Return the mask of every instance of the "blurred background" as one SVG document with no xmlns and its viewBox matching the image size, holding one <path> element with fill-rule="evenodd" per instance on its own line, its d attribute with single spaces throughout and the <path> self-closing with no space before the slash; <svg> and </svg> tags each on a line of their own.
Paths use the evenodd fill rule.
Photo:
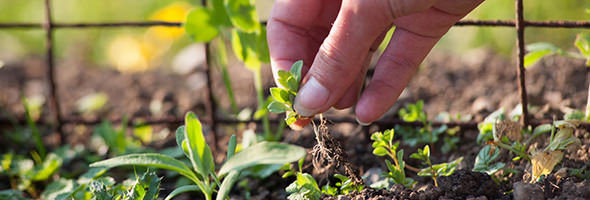
<svg viewBox="0 0 590 200">
<path fill-rule="evenodd" d="M 204 110 L 206 77 L 202 69 L 204 61 L 204 45 L 192 43 L 182 28 L 162 27 L 139 28 L 135 27 L 118 28 L 88 28 L 82 29 L 64 28 L 55 30 L 55 53 L 60 100 L 64 116 L 81 116 L 93 118 L 131 116 L 159 116 L 170 115 L 181 116 L 188 110 Z M 24 112 L 21 102 L 21 94 L 25 96 L 33 108 L 38 108 L 37 118 L 47 115 L 46 99 L 47 93 L 45 71 L 44 33 L 43 29 L 0 29 L 0 114 L 13 118 L 21 118 Z M 475 66 L 470 73 L 460 73 L 456 76 L 486 73 L 487 64 L 496 63 L 499 71 L 514 64 L 515 30 L 509 27 L 467 27 L 453 27 L 437 45 L 420 70 L 428 74 L 431 68 L 470 68 L 465 66 Z M 78 1 L 74 0 L 52 0 L 54 23 L 145 21 L 156 20 L 182 22 L 189 11 L 199 6 L 200 1 L 176 0 L 162 1 L 128 0 Z M 590 1 L 584 0 L 552 1 L 525 1 L 525 20 L 590 20 Z M 44 15 L 43 1 L 22 0 L 18 1 L 0 0 L 0 23 L 42 23 Z M 256 107 L 256 100 L 251 73 L 229 53 L 229 74 L 239 110 L 250 109 L 250 115 Z M 585 31 L 581 29 L 539 28 L 526 28 L 526 43 L 549 42 L 567 50 L 575 50 L 573 44 L 576 34 Z M 512 20 L 514 16 L 514 2 L 510 0 L 487 0 L 465 19 L 494 20 Z M 215 68 L 213 72 L 215 76 L 213 83 L 217 104 L 222 108 L 219 112 L 232 113 L 224 84 L 221 80 L 221 69 Z M 448 111 L 474 113 L 478 109 L 441 102 L 444 106 L 429 104 L 426 96 L 427 110 L 435 112 Z M 409 90 L 410 99 L 426 98 L 416 94 L 430 91 L 430 98 L 438 92 L 426 85 L 433 81 L 417 77 L 412 82 L 418 82 L 413 90 Z M 273 1 L 259 0 L 255 2 L 261 20 L 266 20 Z M 263 83 L 266 88 L 273 85 L 269 75 L 269 68 L 265 65 L 263 72 Z M 499 99 L 486 104 L 488 111 L 502 103 Z M 479 93 L 464 100 L 463 104 L 472 105 Z M 512 106 L 518 101 L 516 97 L 504 104 Z M 504 88 L 507 93 L 516 93 L 515 88 Z M 512 67 L 507 79 L 513 78 Z"/>
</svg>

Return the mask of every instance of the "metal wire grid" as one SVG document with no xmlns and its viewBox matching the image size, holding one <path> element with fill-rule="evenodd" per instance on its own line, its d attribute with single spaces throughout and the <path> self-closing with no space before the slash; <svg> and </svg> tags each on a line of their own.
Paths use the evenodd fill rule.
<svg viewBox="0 0 590 200">
<path fill-rule="evenodd" d="M 135 22 L 81 23 L 55 23 L 52 18 L 51 0 L 44 0 L 45 17 L 43 23 L 0 23 L 0 29 L 44 29 L 45 33 L 46 71 L 48 78 L 47 84 L 49 89 L 49 104 L 50 112 L 54 119 L 49 121 L 41 119 L 38 123 L 45 124 L 52 124 L 62 140 L 66 138 L 62 127 L 66 124 L 75 124 L 94 125 L 101 121 L 96 119 L 91 120 L 72 116 L 63 116 L 60 110 L 61 105 L 57 94 L 58 86 L 56 82 L 55 66 L 53 49 L 54 39 L 53 30 L 58 29 L 71 28 L 75 29 L 92 28 L 112 28 L 161 26 L 176 27 L 182 26 L 182 22 L 153 21 Z M 536 125 L 552 122 L 547 119 L 530 119 L 527 108 L 528 102 L 526 93 L 524 61 L 525 49 L 525 38 L 524 31 L 526 27 L 567 28 L 590 28 L 590 21 L 525 21 L 523 15 L 523 0 L 515 0 L 515 20 L 464 20 L 457 22 L 454 26 L 468 26 L 515 27 L 517 34 L 517 60 L 516 65 L 517 79 L 523 116 L 520 121 L 524 125 Z M 211 62 L 208 42 L 206 48 L 206 61 L 205 70 L 207 78 L 207 90 L 208 96 L 206 105 L 207 118 L 201 119 L 211 126 L 215 131 L 217 124 L 230 124 L 250 122 L 260 123 L 260 120 L 240 120 L 223 118 L 215 115 L 217 108 L 213 100 L 214 96 L 212 89 L 212 77 L 210 69 Z M 157 124 L 182 123 L 184 119 L 180 116 L 165 116 L 156 118 L 150 117 L 141 117 L 142 122 L 149 124 Z M 423 124 L 393 119 L 383 119 L 374 123 L 380 126 L 392 126 L 396 124 L 415 126 L 419 126 Z M 458 122 L 436 123 L 432 125 L 440 125 L 459 126 L 465 129 L 477 129 L 477 122 Z M 337 123 L 356 123 L 356 119 L 342 118 L 335 118 L 330 120 Z M 8 120 L 0 118 L 0 124 L 10 124 Z M 586 129 L 590 129 L 590 123 L 585 123 L 580 126 Z M 217 140 L 216 134 L 212 134 L 215 145 Z M 121 119 L 109 119 L 114 122 L 121 122 Z M 274 123 L 278 123 L 280 119 L 270 119 Z M 135 120 L 131 118 L 128 123 L 132 124 Z"/>
</svg>

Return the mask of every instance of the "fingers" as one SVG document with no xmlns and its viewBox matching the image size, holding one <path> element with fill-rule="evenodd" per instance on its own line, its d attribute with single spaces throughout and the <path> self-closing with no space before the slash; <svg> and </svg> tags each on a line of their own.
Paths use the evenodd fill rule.
<svg viewBox="0 0 590 200">
<path fill-rule="evenodd" d="M 267 25 L 267 38 L 271 60 L 271 64 L 274 77 L 278 77 L 277 74 L 278 70 L 289 70 L 293 63 L 299 60 L 304 60 L 303 74 L 307 72 L 320 45 L 323 40 L 328 34 L 330 25 L 335 18 L 339 8 L 340 3 L 336 1 L 298 0 L 277 0 L 274 5 Z"/>
<path fill-rule="evenodd" d="M 360 75 L 365 59 L 370 51 L 371 44 L 366 41 L 375 41 L 379 36 L 391 23 L 391 19 L 386 16 L 376 12 L 372 9 L 378 6 L 377 3 L 364 3 L 365 0 L 353 0 L 349 1 L 344 1 L 328 37 L 324 40 L 304 81 L 304 85 L 299 92 L 295 101 L 294 107 L 297 113 L 304 116 L 310 116 L 328 109 L 337 103 Z M 349 96 L 353 97 L 354 93 Z"/>
<path fill-rule="evenodd" d="M 379 60 L 375 71 L 371 81 L 361 96 L 357 104 L 356 111 L 357 118 L 359 122 L 368 124 L 380 118 L 395 102 L 422 61 L 440 38 L 462 16 L 447 13 L 435 8 L 431 8 L 423 12 L 400 18 L 395 20 L 396 29 L 388 46 Z"/>
</svg>

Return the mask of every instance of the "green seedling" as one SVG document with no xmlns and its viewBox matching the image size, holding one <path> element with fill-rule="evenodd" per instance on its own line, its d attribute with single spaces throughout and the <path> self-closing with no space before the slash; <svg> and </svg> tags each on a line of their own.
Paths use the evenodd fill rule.
<svg viewBox="0 0 590 200">
<path fill-rule="evenodd" d="M 374 141 L 372 145 L 374 149 L 372 154 L 379 156 L 389 156 L 393 160 L 395 165 L 392 165 L 389 160 L 385 160 L 389 172 L 383 175 L 395 183 L 404 185 L 406 187 L 411 188 L 416 183 L 413 179 L 406 177 L 405 168 L 413 169 L 414 171 L 418 172 L 418 170 L 410 166 L 407 166 L 403 160 L 403 149 L 398 151 L 397 149 L 399 146 L 399 141 L 394 143 L 393 142 L 394 135 L 395 133 L 394 129 L 390 129 L 383 132 L 376 132 L 371 135 L 371 140 Z"/>
<path fill-rule="evenodd" d="M 287 113 L 285 118 L 285 122 L 289 125 L 293 124 L 297 119 L 302 118 L 294 111 L 293 107 L 294 101 L 298 91 L 302 77 L 301 71 L 302 69 L 303 63 L 302 61 L 298 61 L 294 63 L 289 72 L 283 70 L 279 70 L 278 73 L 279 78 L 278 81 L 281 87 L 274 87 L 270 89 L 273 100 L 267 107 L 270 112 L 277 113 Z"/>
<path fill-rule="evenodd" d="M 461 157 L 453 161 L 448 163 L 444 163 L 433 165 L 430 159 L 430 149 L 427 144 L 423 149 L 418 149 L 418 152 L 410 155 L 410 157 L 423 161 L 428 167 L 421 169 L 418 173 L 419 176 L 430 176 L 433 180 L 436 187 L 438 187 L 437 178 L 441 176 L 448 176 L 452 174 L 456 169 L 457 165 L 462 161 L 463 157 Z"/>
<path fill-rule="evenodd" d="M 286 169 L 290 169 L 281 177 L 286 178 L 292 176 L 296 176 L 296 180 L 288 186 L 285 190 L 289 195 L 287 198 L 290 200 L 297 200 L 304 199 L 315 200 L 320 199 L 322 192 L 319 187 L 315 179 L 309 174 L 302 171 L 304 159 L 298 160 L 298 170 L 296 171 L 290 168 L 290 165 L 285 166 Z M 333 192 L 328 189 L 324 192 Z"/>
<path fill-rule="evenodd" d="M 475 160 L 473 171 L 486 173 L 490 175 L 495 173 L 499 170 L 503 168 L 506 164 L 502 162 L 496 162 L 500 154 L 500 150 L 495 147 L 496 146 L 490 145 L 486 145 L 485 147 L 480 150 Z"/>
<path fill-rule="evenodd" d="M 339 181 L 335 183 L 335 187 L 331 186 L 327 184 L 322 187 L 322 193 L 325 194 L 334 196 L 343 195 L 347 195 L 355 191 L 359 192 L 360 191 L 364 188 L 364 185 L 357 185 L 353 183 L 352 179 L 346 176 L 340 174 L 336 174 L 333 176 L 339 180 Z"/>
<path fill-rule="evenodd" d="M 445 124 L 437 128 L 433 127 L 432 123 L 427 120 L 428 117 L 426 112 L 423 110 L 424 102 L 421 100 L 413 104 L 408 104 L 406 107 L 399 110 L 398 114 L 404 121 L 409 122 L 419 122 L 424 126 L 418 127 L 408 126 L 404 126 L 396 125 L 394 128 L 402 137 L 405 144 L 407 144 L 413 147 L 420 144 L 428 144 L 432 146 L 436 143 L 443 134 L 447 131 L 448 128 Z M 453 144 L 449 144 L 450 146 L 444 148 L 451 148 Z M 453 140 L 447 139 L 448 142 L 454 142 Z"/>
<path fill-rule="evenodd" d="M 185 124 L 176 130 L 176 140 L 179 148 L 190 161 L 191 168 L 183 162 L 166 155 L 155 153 L 131 154 L 117 157 L 93 163 L 89 166 L 109 169 L 110 168 L 122 166 L 142 166 L 159 168 L 174 171 L 191 180 L 194 185 L 184 185 L 173 190 L 165 199 L 169 199 L 181 193 L 191 191 L 198 191 L 202 193 L 207 200 L 212 199 L 215 192 L 217 193 L 216 199 L 220 200 L 226 198 L 233 185 L 238 179 L 242 171 L 254 166 L 265 164 L 282 164 L 295 161 L 305 156 L 305 150 L 297 146 L 275 142 L 261 142 L 248 147 L 236 153 L 236 139 L 233 135 L 228 144 L 228 148 L 227 157 L 224 163 L 216 173 L 215 166 L 211 150 L 205 140 L 201 124 L 194 113 L 190 112 L 186 115 Z"/>
</svg>

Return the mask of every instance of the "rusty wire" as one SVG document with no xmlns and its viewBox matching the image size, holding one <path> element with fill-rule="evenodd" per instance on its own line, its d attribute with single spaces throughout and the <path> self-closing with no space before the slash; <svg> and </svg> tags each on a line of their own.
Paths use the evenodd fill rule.
<svg viewBox="0 0 590 200">
<path fill-rule="evenodd" d="M 56 23 L 52 21 L 51 11 L 51 0 L 45 0 L 45 18 L 43 23 L 0 23 L 0 29 L 43 29 L 46 33 L 45 37 L 46 43 L 46 61 L 49 90 L 49 105 L 52 114 L 55 119 L 55 125 L 57 130 L 60 134 L 62 140 L 65 139 L 63 129 L 63 124 L 77 124 L 94 125 L 100 123 L 101 119 L 87 119 L 71 116 L 63 117 L 60 110 L 60 105 L 58 93 L 58 86 L 55 80 L 55 67 L 53 51 L 53 33 L 54 29 L 71 28 L 76 29 L 93 28 L 149 27 L 158 26 L 181 27 L 183 22 L 153 21 L 133 22 L 135 21 L 121 22 L 72 23 Z M 487 26 L 496 27 L 512 27 L 516 28 L 517 34 L 517 47 L 518 55 L 516 67 L 518 76 L 517 83 L 523 109 L 523 123 L 530 125 L 538 125 L 544 123 L 550 123 L 551 120 L 541 120 L 529 119 L 527 107 L 528 102 L 527 98 L 525 80 L 525 72 L 523 62 L 525 50 L 524 41 L 525 37 L 524 32 L 525 27 L 554 28 L 590 28 L 590 21 L 566 21 L 562 20 L 552 21 L 525 21 L 523 15 L 523 4 L 522 0 L 515 0 L 515 20 L 462 20 L 456 23 L 455 26 L 474 26 L 483 27 Z M 215 97 L 212 88 L 212 76 L 210 71 L 211 61 L 209 49 L 208 42 L 206 55 L 207 65 L 205 70 L 207 77 L 208 101 L 206 104 L 208 116 L 204 121 L 208 123 L 215 129 L 217 123 L 224 124 L 249 123 L 260 123 L 260 120 L 249 120 L 243 121 L 234 119 L 220 118 L 216 116 L 216 106 L 214 101 Z M 179 124 L 183 122 L 183 118 L 176 116 L 165 116 L 163 117 L 135 117 L 130 119 L 128 123 L 132 124 L 140 121 L 145 124 Z M 373 123 L 385 127 L 397 124 L 415 126 L 421 126 L 421 123 L 407 122 L 395 119 L 384 119 Z M 443 125 L 452 126 L 459 126 L 465 129 L 477 129 L 477 122 L 451 122 L 447 123 L 433 122 L 435 126 Z M 349 118 L 334 118 L 329 121 L 336 123 L 357 123 L 355 119 Z M 7 119 L 0 119 L 0 125 L 12 124 L 13 122 Z M 585 123 L 580 126 L 590 131 L 590 123 Z M 38 123 L 45 124 L 52 124 L 52 122 L 41 119 Z M 121 122 L 121 118 L 108 120 L 116 123 Z M 280 119 L 271 119 L 271 122 L 278 123 Z M 16 123 L 24 124 L 24 120 L 16 120 Z"/>
</svg>

